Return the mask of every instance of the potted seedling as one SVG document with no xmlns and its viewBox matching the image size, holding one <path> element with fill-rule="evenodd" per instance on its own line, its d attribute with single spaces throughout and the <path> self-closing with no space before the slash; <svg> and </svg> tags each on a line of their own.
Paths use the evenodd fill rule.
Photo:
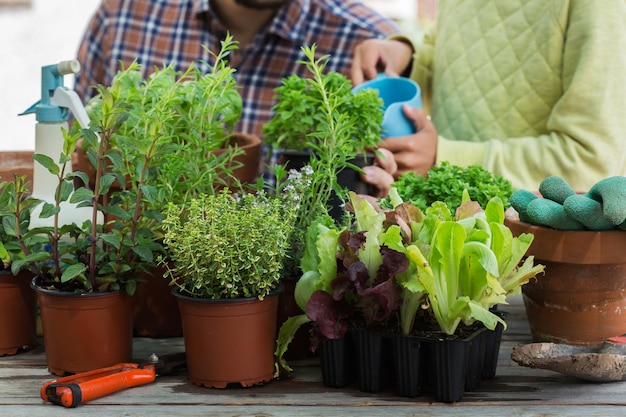
<svg viewBox="0 0 626 417">
<path fill-rule="evenodd" d="M 167 268 L 181 312 L 189 375 L 192 383 L 206 387 L 225 388 L 228 384 L 237 383 L 244 387 L 271 381 L 275 376 L 274 353 L 278 299 L 283 263 L 289 249 L 289 238 L 293 230 L 299 203 L 311 179 L 296 170 L 288 175 L 279 167 L 277 171 L 277 188 L 273 194 L 265 191 L 265 186 L 261 181 L 253 192 L 241 191 L 236 193 L 226 188 L 214 194 L 194 197 L 184 206 L 171 203 L 167 208 L 164 222 L 166 254 L 164 258 L 173 262 Z"/>
<path fill-rule="evenodd" d="M 484 210 L 466 194 L 455 218 L 443 202 L 435 203 L 424 212 L 410 203 L 404 203 L 393 188 L 390 199 L 393 209 L 378 213 L 367 200 L 352 194 L 349 208 L 354 212 L 356 220 L 348 233 L 318 224 L 315 240 L 307 241 L 307 255 L 303 260 L 304 274 L 296 287 L 296 297 L 307 316 L 301 321 L 312 320 L 324 338 L 329 340 L 343 338 L 348 328 L 355 327 L 354 308 L 364 301 L 369 309 L 377 304 L 386 308 L 374 310 L 385 313 L 377 317 L 397 317 L 399 321 L 389 323 L 388 329 L 397 329 L 393 335 L 394 358 L 400 359 L 403 348 L 395 346 L 401 336 L 419 337 L 413 345 L 429 344 L 431 355 L 435 355 L 439 346 L 459 345 L 460 357 L 464 359 L 469 346 L 468 336 L 478 337 L 477 330 L 486 329 L 494 330 L 498 324 L 505 325 L 502 319 L 490 310 L 495 304 L 504 302 L 509 295 L 519 293 L 521 287 L 544 268 L 529 258 L 519 264 L 532 240 L 532 234 L 514 238 L 504 223 L 503 203 L 497 198 L 492 199 Z M 446 374 L 457 377 L 456 383 L 434 376 L 436 400 L 447 402 L 459 400 L 469 380 L 466 373 L 467 363 L 452 364 L 437 356 L 430 360 L 442 369 L 452 370 Z M 401 395 L 416 396 L 420 389 L 401 387 L 402 378 L 417 382 L 418 371 L 406 378 L 399 372 L 412 368 L 404 362 L 395 366 Z M 285 325 L 279 337 L 278 354 L 288 342 L 290 326 Z M 345 277 L 349 279 L 356 292 L 346 293 Z M 376 303 L 368 302 L 366 296 L 375 296 Z M 295 319 L 287 324 L 294 326 L 298 324 Z"/>
</svg>

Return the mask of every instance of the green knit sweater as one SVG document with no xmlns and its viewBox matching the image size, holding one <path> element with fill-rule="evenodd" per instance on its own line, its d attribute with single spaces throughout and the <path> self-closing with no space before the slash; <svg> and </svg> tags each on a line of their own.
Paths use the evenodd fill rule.
<svg viewBox="0 0 626 417">
<path fill-rule="evenodd" d="M 626 175 L 626 0 L 439 0 L 437 24 L 420 45 L 416 45 L 411 77 L 423 88 L 425 107 L 431 114 L 439 135 L 437 162 L 445 160 L 460 166 L 478 164 L 511 180 L 514 186 L 536 191 L 542 179 L 550 175 L 561 175 L 578 191 L 586 191 L 599 180 L 613 175 Z"/>
</svg>

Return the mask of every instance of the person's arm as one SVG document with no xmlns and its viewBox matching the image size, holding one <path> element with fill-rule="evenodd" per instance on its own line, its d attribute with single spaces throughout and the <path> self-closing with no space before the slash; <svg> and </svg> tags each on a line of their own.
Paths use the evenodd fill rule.
<svg viewBox="0 0 626 417">
<path fill-rule="evenodd" d="M 530 189 L 537 189 L 542 179 L 551 175 L 560 175 L 579 191 L 586 191 L 594 182 L 607 177 L 626 174 L 626 118 L 624 114 L 626 107 L 626 40 L 626 2 L 618 0 L 599 3 L 573 0 L 570 5 L 569 23 L 566 27 L 562 73 L 563 94 L 552 110 L 547 125 L 550 132 L 544 135 L 494 140 L 478 143 L 454 141 L 439 137 L 437 152 L 437 163 L 444 160 L 460 165 L 478 164 L 511 180 L 515 186 Z"/>
</svg>

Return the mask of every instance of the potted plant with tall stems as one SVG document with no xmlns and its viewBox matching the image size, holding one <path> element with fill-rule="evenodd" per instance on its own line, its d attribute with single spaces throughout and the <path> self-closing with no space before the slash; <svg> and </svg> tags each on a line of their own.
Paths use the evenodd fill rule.
<svg viewBox="0 0 626 417">
<path fill-rule="evenodd" d="M 241 116 L 242 102 L 234 76 L 235 70 L 228 65 L 229 54 L 238 47 L 232 36 L 228 33 L 217 52 L 209 52 L 213 62 L 204 64 L 210 69 L 205 74 L 195 62 L 183 71 L 176 71 L 172 65 L 157 69 L 144 81 L 136 63 L 119 72 L 113 81 L 113 88 L 119 91 L 119 99 L 126 103 L 127 121 L 117 130 L 115 149 L 122 153 L 140 147 L 147 150 L 150 143 L 145 139 L 159 135 L 164 152 L 160 152 L 150 171 L 150 191 L 156 197 L 149 209 L 160 212 L 164 209 L 163 201 L 185 204 L 194 196 L 213 193 L 224 186 L 237 187 L 242 183 L 256 181 L 260 170 L 260 138 L 235 132 L 234 128 Z M 178 305 L 170 293 L 169 280 L 163 278 L 164 268 L 156 267 L 143 274 L 143 280 L 138 286 L 135 298 L 134 331 L 140 336 L 166 337 L 182 335 Z M 102 113 L 102 97 L 96 96 L 88 104 L 88 111 L 92 118 L 99 119 Z M 140 165 L 129 160 L 129 167 Z M 87 168 L 93 165 L 85 157 Z"/>
<path fill-rule="evenodd" d="M 244 387 L 270 381 L 275 377 L 274 349 L 278 295 L 281 290 L 280 281 L 283 262 L 289 250 L 289 238 L 293 230 L 300 202 L 310 183 L 307 173 L 293 170 L 288 176 L 280 165 L 277 169 L 277 188 L 274 193 L 268 193 L 263 182 L 259 182 L 256 190 L 235 192 L 227 188 L 211 195 L 202 194 L 191 199 L 187 205 L 169 204 L 165 213 L 164 228 L 166 253 L 163 259 L 169 260 L 168 270 L 181 311 L 188 368 L 190 380 L 195 384 L 207 387 L 224 388 L 231 384 L 239 384 Z"/>
<path fill-rule="evenodd" d="M 109 87 L 98 86 L 102 102 L 102 116 L 93 119 L 89 129 L 79 129 L 76 125 L 64 133 L 63 150 L 56 161 L 49 155 L 36 154 L 32 157 L 57 179 L 54 201 L 32 201 L 32 206 L 41 205 L 40 218 L 49 220 L 48 225 L 22 231 L 23 207 L 17 205 L 11 213 L 4 212 L 3 226 L 20 244 L 22 255 L 12 263 L 14 271 L 28 269 L 36 275 L 30 286 L 37 292 L 40 304 L 48 369 L 58 375 L 85 371 L 131 360 L 132 347 L 132 298 L 140 273 L 155 265 L 154 254 L 163 249 L 157 238 L 161 216 L 160 212 L 149 209 L 158 198 L 150 181 L 156 161 L 171 148 L 169 138 L 156 134 L 146 137 L 142 143 L 118 143 L 116 133 L 128 117 L 124 101 L 120 99 L 120 85 Z M 88 173 L 69 170 L 71 156 L 79 139 L 83 139 L 83 148 L 94 165 L 93 187 L 73 189 L 75 179 L 89 184 Z M 60 219 L 78 215 L 77 209 L 87 207 L 90 215 L 82 221 L 63 224 Z M 17 193 L 12 198 L 18 201 L 24 198 L 24 190 L 13 190 Z M 115 181 L 120 185 L 112 190 Z"/>
<path fill-rule="evenodd" d="M 308 163 L 316 173 L 320 191 L 316 197 L 320 205 L 330 205 L 331 214 L 339 221 L 341 213 L 340 204 L 347 199 L 347 188 L 366 194 L 368 188 L 357 179 L 362 166 L 373 163 L 373 153 L 381 139 L 383 112 L 383 103 L 376 90 L 371 89 L 353 92 L 350 80 L 342 74 L 335 72 L 325 72 L 326 63 L 333 58 L 329 55 L 315 57 L 316 45 L 301 47 L 306 59 L 299 62 L 307 67 L 311 77 L 305 77 L 294 75 L 284 78 L 281 85 L 275 89 L 276 101 L 270 121 L 263 126 L 264 144 L 282 154 L 283 162 L 290 168 L 299 168 Z"/>
<path fill-rule="evenodd" d="M 18 272 L 14 275 L 11 269 L 13 260 L 18 258 L 21 252 L 18 240 L 11 233 L 10 218 L 0 224 L 0 356 L 11 355 L 36 347 L 36 334 L 37 312 L 36 295 L 30 288 L 30 282 L 33 276 L 29 271 Z M 14 174 L 13 180 L 0 183 L 0 218 L 4 218 L 4 214 L 19 209 L 22 213 L 20 220 L 22 230 L 28 230 L 30 219 L 30 206 L 34 201 L 29 196 L 28 183 L 25 175 Z M 19 195 L 19 199 L 14 198 Z"/>
</svg>

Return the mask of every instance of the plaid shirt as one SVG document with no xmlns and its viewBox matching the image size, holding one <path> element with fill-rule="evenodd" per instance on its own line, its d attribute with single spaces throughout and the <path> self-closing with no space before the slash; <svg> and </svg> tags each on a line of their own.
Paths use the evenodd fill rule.
<svg viewBox="0 0 626 417">
<path fill-rule="evenodd" d="M 354 46 L 363 40 L 374 37 L 385 37 L 398 32 L 397 25 L 355 0 L 293 0 L 286 3 L 267 27 L 257 35 L 248 47 L 231 52 L 230 65 L 237 70 L 235 74 L 243 100 L 242 120 L 235 130 L 261 136 L 262 126 L 271 118 L 271 109 L 274 103 L 274 89 L 279 86 L 282 78 L 294 74 L 309 76 L 305 66 L 296 62 L 305 58 L 300 48 L 305 45 L 317 44 L 316 54 L 331 54 L 327 69 L 348 75 Z M 85 102 L 93 93 L 91 87 L 97 84 L 109 85 L 117 71 L 121 68 L 120 61 L 127 65 L 137 59 L 146 75 L 152 68 L 172 64 L 181 72 L 193 61 L 205 72 L 213 64 L 211 56 L 203 49 L 203 44 L 216 53 L 227 30 L 211 8 L 209 0 L 104 0 L 89 24 L 79 49 L 78 58 L 83 68 L 76 78 L 75 89 Z"/>
</svg>

